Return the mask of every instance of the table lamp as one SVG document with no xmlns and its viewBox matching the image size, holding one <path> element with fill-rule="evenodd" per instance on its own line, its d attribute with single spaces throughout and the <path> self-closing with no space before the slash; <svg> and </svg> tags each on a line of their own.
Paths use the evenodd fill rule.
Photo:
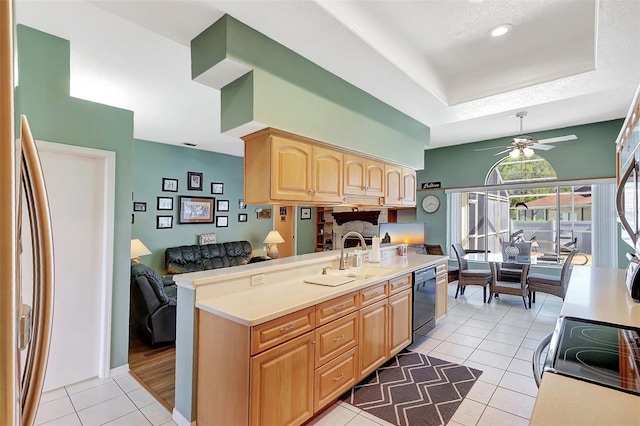
<svg viewBox="0 0 640 426">
<path fill-rule="evenodd" d="M 140 239 L 131 239 L 131 258 L 135 263 L 140 263 L 140 256 L 148 255 L 152 252 L 144 245 Z"/>
<path fill-rule="evenodd" d="M 285 242 L 283 238 L 278 231 L 273 230 L 269 232 L 263 242 L 266 244 L 269 244 L 267 255 L 269 257 L 272 259 L 276 259 L 279 255 L 277 247 L 277 243 L 283 243 Z"/>
</svg>

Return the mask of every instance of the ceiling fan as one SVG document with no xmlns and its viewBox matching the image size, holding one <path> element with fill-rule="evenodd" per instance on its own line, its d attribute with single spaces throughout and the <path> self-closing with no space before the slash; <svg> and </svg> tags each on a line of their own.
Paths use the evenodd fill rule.
<svg viewBox="0 0 640 426">
<path fill-rule="evenodd" d="M 523 134 L 523 118 L 527 116 L 527 111 L 516 112 L 516 117 L 520 118 L 520 134 L 512 139 L 508 146 L 484 148 L 473 150 L 476 151 L 482 151 L 496 149 L 504 149 L 494 155 L 498 156 L 508 152 L 510 157 L 514 159 L 522 157 L 528 158 L 533 156 L 535 153 L 533 148 L 541 150 L 549 150 L 555 147 L 547 144 L 562 142 L 565 141 L 576 140 L 577 136 L 572 134 L 558 137 L 536 140 L 529 136 Z"/>
</svg>

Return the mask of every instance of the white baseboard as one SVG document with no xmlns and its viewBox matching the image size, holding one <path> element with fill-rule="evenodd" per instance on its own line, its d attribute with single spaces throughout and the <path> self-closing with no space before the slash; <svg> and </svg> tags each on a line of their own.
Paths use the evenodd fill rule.
<svg viewBox="0 0 640 426">
<path fill-rule="evenodd" d="M 129 365 L 128 363 L 121 366 L 111 369 L 110 369 L 109 373 L 109 377 L 112 377 L 122 375 L 129 372 Z"/>
<path fill-rule="evenodd" d="M 193 426 L 197 425 L 195 420 L 191 422 L 188 420 L 174 407 L 172 414 L 172 420 L 179 426 Z"/>
</svg>

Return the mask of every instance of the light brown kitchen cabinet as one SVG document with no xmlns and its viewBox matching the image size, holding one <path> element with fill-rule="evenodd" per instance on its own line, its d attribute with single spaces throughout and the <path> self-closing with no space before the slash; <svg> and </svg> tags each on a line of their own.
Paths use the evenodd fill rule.
<svg viewBox="0 0 640 426">
<path fill-rule="evenodd" d="M 437 322 L 447 315 L 448 305 L 448 280 L 447 273 L 448 267 L 446 262 L 436 265 L 436 283 L 435 318 Z"/>
<path fill-rule="evenodd" d="M 307 203 L 312 205 L 341 204 L 408 206 L 415 206 L 416 188 L 416 174 L 414 170 L 353 154 L 337 147 L 297 135 L 271 128 L 267 128 L 243 137 L 245 144 L 244 191 L 245 202 L 249 204 L 262 204 Z"/>
<path fill-rule="evenodd" d="M 411 343 L 412 339 L 412 297 L 411 290 L 409 289 L 389 297 L 388 301 L 389 333 L 389 341 L 387 358 L 394 356 Z"/>
<path fill-rule="evenodd" d="M 334 150 L 314 146 L 312 150 L 312 175 L 311 196 L 310 201 L 328 203 L 339 203 L 343 201 L 342 196 L 342 180 L 343 154 Z"/>
<path fill-rule="evenodd" d="M 385 178 L 384 180 L 385 167 L 384 163 L 354 155 L 344 154 L 344 194 L 348 196 L 367 197 L 372 199 L 369 201 L 373 204 L 379 204 L 378 198 L 385 196 L 384 188 Z"/>
<path fill-rule="evenodd" d="M 387 360 L 388 318 L 388 303 L 387 298 L 360 309 L 360 333 L 359 338 L 360 356 L 359 379 L 364 378 Z"/>
<path fill-rule="evenodd" d="M 416 202 L 416 174 L 415 170 L 404 168 L 400 166 L 385 164 L 385 194 L 384 205 L 407 206 L 415 206 Z"/>
<path fill-rule="evenodd" d="M 314 333 L 311 332 L 266 351 L 252 358 L 251 367 L 251 425 L 293 425 L 300 424 L 313 416 L 314 410 L 313 404 L 314 384 Z"/>
<path fill-rule="evenodd" d="M 196 418 L 198 424 L 270 425 L 298 425 L 304 423 L 410 343 L 412 334 L 411 309 L 411 274 L 405 274 L 285 315 L 254 326 L 246 326 L 202 310 L 198 310 L 198 336 Z"/>
</svg>

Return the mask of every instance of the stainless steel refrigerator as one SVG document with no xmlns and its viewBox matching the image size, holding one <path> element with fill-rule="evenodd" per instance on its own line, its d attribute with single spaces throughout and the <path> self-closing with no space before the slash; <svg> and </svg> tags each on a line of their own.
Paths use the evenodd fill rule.
<svg viewBox="0 0 640 426">
<path fill-rule="evenodd" d="M 45 374 L 50 340 L 53 311 L 54 271 L 52 230 L 44 180 L 35 143 L 25 116 L 20 117 L 19 133 L 15 132 L 14 85 L 14 33 L 13 2 L 9 0 L 0 0 L 0 220 L 0 425 L 32 425 L 35 420 Z M 33 291 L 29 288 L 31 283 L 21 283 L 20 262 L 22 251 L 22 240 L 30 237 L 33 250 Z M 29 215 L 30 229 L 21 229 L 21 215 Z M 26 287 L 28 296 L 28 300 L 23 300 L 23 291 Z"/>
</svg>

